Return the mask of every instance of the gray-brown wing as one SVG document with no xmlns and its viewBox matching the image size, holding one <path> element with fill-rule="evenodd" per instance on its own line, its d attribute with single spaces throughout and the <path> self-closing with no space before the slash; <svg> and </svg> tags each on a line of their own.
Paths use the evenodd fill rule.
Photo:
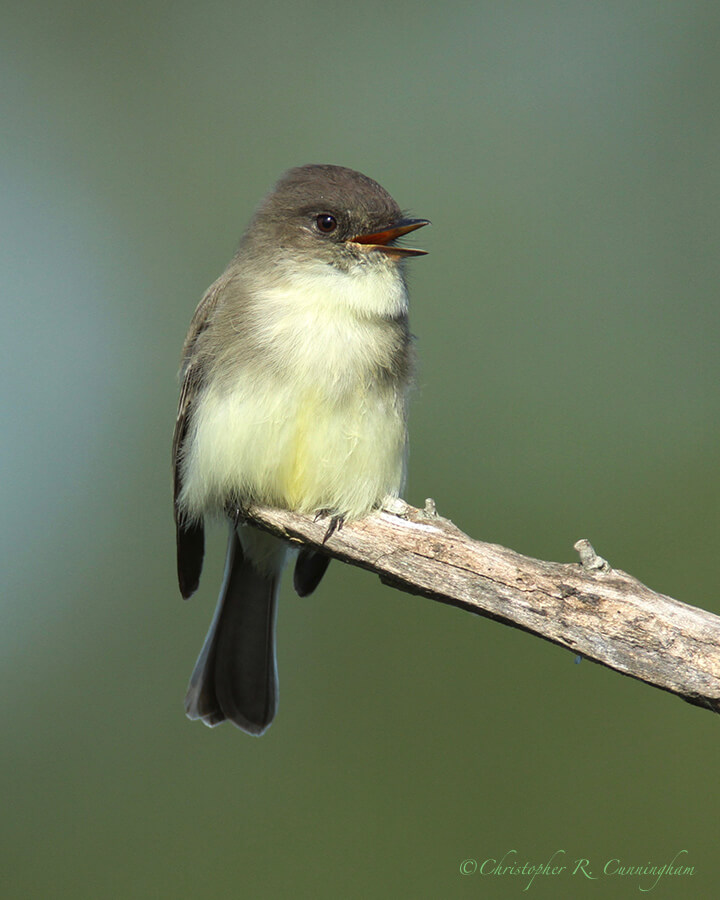
<svg viewBox="0 0 720 900">
<path fill-rule="evenodd" d="M 213 312 L 218 302 L 225 278 L 221 278 L 211 286 L 198 306 L 192 320 L 183 350 L 183 357 L 181 371 L 182 385 L 172 445 L 174 514 L 176 530 L 178 582 L 182 596 L 187 599 L 194 593 L 198 586 L 202 569 L 204 553 L 204 532 L 203 521 L 189 521 L 178 507 L 178 500 L 182 487 L 182 462 L 185 443 L 192 418 L 195 402 L 203 386 L 207 366 L 198 351 L 198 339 L 208 326 Z"/>
</svg>

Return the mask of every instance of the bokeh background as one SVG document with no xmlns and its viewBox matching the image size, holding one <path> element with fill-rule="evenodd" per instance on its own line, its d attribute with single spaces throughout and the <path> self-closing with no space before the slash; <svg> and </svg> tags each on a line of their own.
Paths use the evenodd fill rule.
<svg viewBox="0 0 720 900">
<path fill-rule="evenodd" d="M 310 161 L 355 167 L 380 181 L 404 207 L 433 221 L 419 241 L 431 254 L 411 264 L 412 322 L 422 363 L 412 414 L 408 500 L 420 506 L 428 495 L 466 532 L 540 558 L 574 562 L 573 541 L 586 536 L 614 566 L 679 599 L 718 612 L 719 452 L 720 6 L 702 2 L 337 3 L 49 2 L 3 3 L 0 61 L 2 532 L 0 895 L 4 898 L 377 897 L 520 896 L 527 878 L 462 876 L 461 860 L 496 858 L 514 849 L 519 862 L 587 858 L 596 872 L 613 856 L 630 865 L 664 864 L 683 849 L 695 875 L 659 883 L 662 896 L 717 896 L 718 718 L 510 628 L 383 587 L 371 574 L 334 564 L 316 595 L 301 601 L 285 585 L 279 617 L 280 711 L 270 732 L 257 741 L 228 726 L 211 731 L 184 718 L 185 685 L 209 622 L 221 574 L 224 534 L 214 534 L 200 592 L 183 604 L 175 584 L 169 462 L 180 348 L 194 305 L 227 262 L 256 203 L 285 168 Z M 536 897 L 635 896 L 638 878 L 537 878 L 530 889 Z"/>
</svg>

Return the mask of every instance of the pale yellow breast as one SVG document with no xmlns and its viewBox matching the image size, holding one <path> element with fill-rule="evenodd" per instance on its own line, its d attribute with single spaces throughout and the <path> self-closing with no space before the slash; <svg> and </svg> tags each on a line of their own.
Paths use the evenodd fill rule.
<svg viewBox="0 0 720 900">
<path fill-rule="evenodd" d="M 391 351 L 390 340 L 378 319 L 358 314 L 359 297 L 352 302 L 339 291 L 325 294 L 326 290 L 307 282 L 267 292 L 252 327 L 262 328 L 262 340 L 275 363 L 243 368 L 221 387 L 209 387 L 198 404 L 184 468 L 184 486 L 181 501 L 187 511 L 199 515 L 224 506 L 230 497 L 248 498 L 307 512 L 329 509 L 351 518 L 362 516 L 387 495 L 397 495 L 403 482 L 406 437 L 404 399 L 396 390 L 376 380 L 378 362 Z M 378 306 L 383 300 L 396 305 L 406 300 L 374 282 L 369 285 L 369 301 Z"/>
</svg>

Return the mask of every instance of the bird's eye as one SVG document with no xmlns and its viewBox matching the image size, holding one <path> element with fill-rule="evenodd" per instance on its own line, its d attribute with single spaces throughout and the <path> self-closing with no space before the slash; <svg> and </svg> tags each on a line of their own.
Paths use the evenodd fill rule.
<svg viewBox="0 0 720 900">
<path fill-rule="evenodd" d="M 319 231 L 325 234 L 333 233 L 337 227 L 337 221 L 335 217 L 329 214 L 321 214 L 316 217 L 316 224 Z"/>
</svg>

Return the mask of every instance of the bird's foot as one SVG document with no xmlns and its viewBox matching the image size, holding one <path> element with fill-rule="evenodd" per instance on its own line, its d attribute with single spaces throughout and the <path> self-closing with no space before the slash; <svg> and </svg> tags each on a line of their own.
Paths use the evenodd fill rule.
<svg viewBox="0 0 720 900">
<path fill-rule="evenodd" d="M 321 519 L 326 518 L 330 515 L 330 521 L 322 542 L 323 544 L 326 543 L 333 534 L 341 529 L 345 520 L 345 515 L 334 514 L 332 510 L 319 510 L 315 516 L 314 521 L 316 522 Z"/>
<path fill-rule="evenodd" d="M 225 509 L 226 514 L 233 523 L 233 527 L 236 528 L 247 521 L 248 517 L 248 506 L 244 505 L 238 501 L 233 501 L 226 506 Z"/>
</svg>

